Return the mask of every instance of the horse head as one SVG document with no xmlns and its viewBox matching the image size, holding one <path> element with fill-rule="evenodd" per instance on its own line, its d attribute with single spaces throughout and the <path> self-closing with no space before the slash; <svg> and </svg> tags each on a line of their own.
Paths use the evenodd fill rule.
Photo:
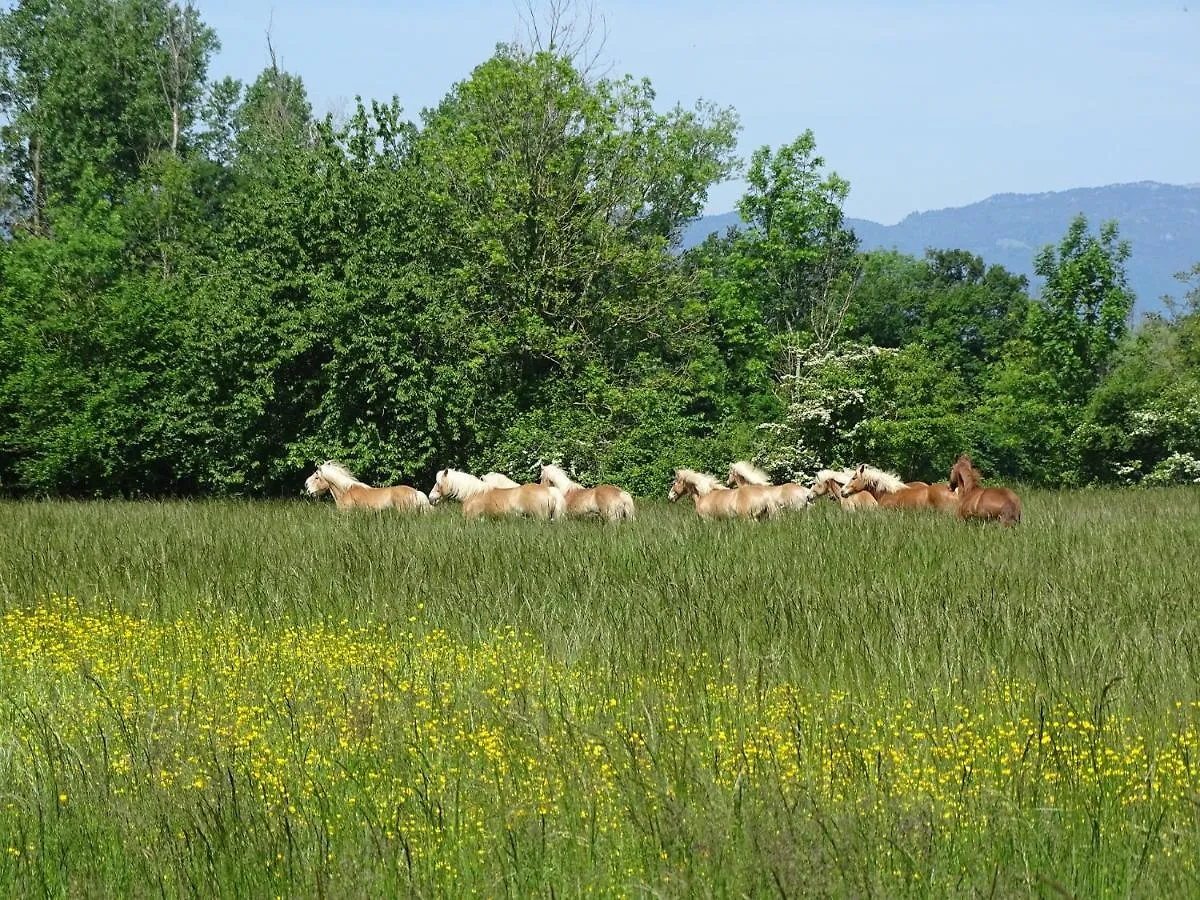
<svg viewBox="0 0 1200 900">
<path fill-rule="evenodd" d="M 950 471 L 949 482 L 950 489 L 955 492 L 968 491 L 975 487 L 979 480 L 979 475 L 970 458 L 967 454 L 961 454 Z"/>
<path fill-rule="evenodd" d="M 848 481 L 841 486 L 840 493 L 841 498 L 848 498 L 854 494 L 866 489 L 868 486 L 866 478 L 866 464 L 860 464 L 853 472 Z"/>
<path fill-rule="evenodd" d="M 668 493 L 668 500 L 674 502 L 689 493 L 695 493 L 695 485 L 683 475 L 682 470 L 677 470 L 675 474 L 675 479 Z"/>
<path fill-rule="evenodd" d="M 448 476 L 449 469 L 444 469 L 437 472 L 435 478 L 435 484 L 428 496 L 431 505 L 436 505 L 443 497 L 448 487 L 446 483 Z"/>
<path fill-rule="evenodd" d="M 305 489 L 308 494 L 315 497 L 320 496 L 330 490 L 330 484 L 322 475 L 319 467 L 305 480 Z"/>
</svg>

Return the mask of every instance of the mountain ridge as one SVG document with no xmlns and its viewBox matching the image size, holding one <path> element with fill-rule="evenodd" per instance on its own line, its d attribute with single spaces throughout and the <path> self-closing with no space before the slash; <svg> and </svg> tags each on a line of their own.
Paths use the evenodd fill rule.
<svg viewBox="0 0 1200 900">
<path fill-rule="evenodd" d="M 1180 296 L 1183 286 L 1173 276 L 1200 261 L 1200 184 L 1173 185 L 1149 180 L 1035 193 L 1001 192 L 967 205 L 909 213 L 895 225 L 885 225 L 865 219 L 848 218 L 845 223 L 856 232 L 863 250 L 894 249 L 920 257 L 928 248 L 968 250 L 981 256 L 988 264 L 998 264 L 1029 278 L 1034 290 L 1039 286 L 1033 272 L 1033 257 L 1044 245 L 1058 243 L 1076 214 L 1083 213 L 1093 229 L 1111 218 L 1118 222 L 1121 237 L 1130 241 L 1132 252 L 1127 267 L 1129 284 L 1137 295 L 1136 312 L 1143 313 L 1161 310 L 1163 295 Z M 686 227 L 680 243 L 684 250 L 701 242 L 713 231 L 720 233 L 741 222 L 737 212 L 702 217 Z"/>
</svg>

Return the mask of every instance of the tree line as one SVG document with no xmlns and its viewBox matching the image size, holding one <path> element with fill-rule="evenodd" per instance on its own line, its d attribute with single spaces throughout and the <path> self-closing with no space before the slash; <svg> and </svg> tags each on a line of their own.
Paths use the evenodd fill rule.
<svg viewBox="0 0 1200 900">
<path fill-rule="evenodd" d="M 942 477 L 959 452 L 970 451 L 988 475 L 1042 484 L 1163 483 L 1200 480 L 1200 265 L 1184 277 L 1181 301 L 1133 328 L 1124 265 L 1131 250 L 1112 222 L 1094 229 L 1080 217 L 1035 261 L 1042 288 L 962 250 L 934 249 L 923 258 L 861 250 L 841 211 L 850 185 L 827 168 L 809 131 L 784 147 L 759 149 L 741 169 L 736 111 L 706 103 L 660 110 L 648 80 L 597 75 L 574 53 L 553 46 L 502 44 L 434 107 L 409 120 L 397 101 L 357 101 L 348 116 L 315 116 L 301 78 L 272 63 L 249 85 L 208 72 L 219 41 L 191 4 L 152 0 L 22 0 L 0 14 L 0 489 L 15 495 L 293 494 L 313 462 L 336 457 L 372 483 L 425 482 L 443 465 L 529 476 L 538 462 L 559 462 L 583 482 L 614 481 L 639 494 L 661 494 L 675 465 L 721 470 L 732 458 L 752 458 L 780 478 L 864 460 L 914 478 Z M 680 253 L 678 235 L 703 210 L 709 188 L 742 170 L 748 187 L 738 206 L 746 226 Z"/>
</svg>

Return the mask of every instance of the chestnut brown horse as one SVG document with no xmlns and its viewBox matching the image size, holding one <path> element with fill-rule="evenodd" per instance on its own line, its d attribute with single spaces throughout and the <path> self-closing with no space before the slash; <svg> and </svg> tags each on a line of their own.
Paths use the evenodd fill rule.
<svg viewBox="0 0 1200 900">
<path fill-rule="evenodd" d="M 445 497 L 461 500 L 464 518 L 518 516 L 555 520 L 565 516 L 565 500 L 560 490 L 536 484 L 527 484 L 512 488 L 495 488 L 473 475 L 450 468 L 437 472 L 435 485 L 429 496 L 430 503 L 436 504 Z"/>
<path fill-rule="evenodd" d="M 854 470 L 850 479 L 842 488 L 840 494 L 842 498 L 848 498 L 852 495 L 861 492 L 867 492 L 874 496 L 881 508 L 890 509 L 914 509 L 929 508 L 928 492 L 929 484 L 922 482 L 905 483 L 898 476 L 862 463 Z"/>
<path fill-rule="evenodd" d="M 337 509 L 369 509 L 376 510 L 393 509 L 405 511 L 429 512 L 431 502 L 423 492 L 408 486 L 372 487 L 356 479 L 345 467 L 333 462 L 328 461 L 318 465 L 315 472 L 306 479 L 305 488 L 311 496 L 320 496 L 327 492 L 332 493 Z"/>
<path fill-rule="evenodd" d="M 752 485 L 770 487 L 775 494 L 782 510 L 802 510 L 807 508 L 814 498 L 813 490 L 795 482 L 773 485 L 766 473 L 748 462 L 738 461 L 731 465 L 728 473 L 727 484 L 733 487 L 742 487 Z"/>
<path fill-rule="evenodd" d="M 761 486 L 751 485 L 731 490 L 723 485 L 713 476 L 688 469 L 678 469 L 675 473 L 675 480 L 668 494 L 668 499 L 673 502 L 689 494 L 693 495 L 697 516 L 705 520 L 741 517 L 759 519 L 775 517 L 779 510 L 779 502 L 775 494 Z"/>
<path fill-rule="evenodd" d="M 959 517 L 965 520 L 971 519 L 998 520 L 1003 526 L 1012 526 L 1021 522 L 1021 503 L 1017 495 L 1010 489 L 1001 487 L 980 487 L 981 477 L 968 455 L 962 454 L 957 460 L 950 472 L 950 485 L 957 490 L 958 498 L 957 508 Z"/>
<path fill-rule="evenodd" d="M 897 476 L 864 464 L 853 470 L 850 480 L 841 488 L 841 496 L 846 499 L 860 492 L 869 492 L 877 500 L 880 507 L 887 509 L 934 509 L 942 511 L 952 511 L 957 508 L 958 498 L 951 486 L 939 484 L 931 485 L 922 481 L 904 482 Z"/>
<path fill-rule="evenodd" d="M 635 515 L 634 501 L 629 493 L 614 484 L 603 484 L 593 488 L 586 488 L 569 477 L 563 469 L 554 465 L 543 465 L 540 474 L 540 484 L 553 486 L 563 492 L 566 502 L 567 515 L 573 517 L 597 516 L 606 521 L 632 520 Z"/>
<path fill-rule="evenodd" d="M 843 498 L 841 489 L 853 476 L 855 469 L 848 468 L 840 470 L 823 469 L 818 472 L 815 478 L 812 491 L 814 497 L 826 496 L 838 502 L 841 509 L 848 512 L 878 508 L 878 502 L 870 492 L 864 490 Z"/>
</svg>

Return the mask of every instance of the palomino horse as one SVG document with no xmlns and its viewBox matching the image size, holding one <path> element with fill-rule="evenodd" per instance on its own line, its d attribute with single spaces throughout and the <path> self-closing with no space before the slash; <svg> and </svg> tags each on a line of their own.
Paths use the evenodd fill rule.
<svg viewBox="0 0 1200 900">
<path fill-rule="evenodd" d="M 861 491 L 844 498 L 841 493 L 842 487 L 850 481 L 856 469 L 848 468 L 840 470 L 823 469 L 818 472 L 815 478 L 812 490 L 814 497 L 827 496 L 831 499 L 838 501 L 841 509 L 851 512 L 864 509 L 873 509 L 878 507 L 879 503 L 869 491 Z"/>
<path fill-rule="evenodd" d="M 975 518 L 987 520 L 998 519 L 1003 526 L 1011 526 L 1021 522 L 1021 503 L 1017 495 L 1010 489 L 1001 487 L 979 487 L 981 477 L 968 455 L 962 454 L 957 460 L 950 472 L 950 486 L 957 489 L 958 497 L 957 509 L 959 517 L 965 520 Z"/>
<path fill-rule="evenodd" d="M 904 509 L 929 509 L 952 510 L 957 506 L 957 496 L 946 485 L 933 485 L 923 482 L 903 482 L 897 475 L 863 464 L 854 470 L 850 479 L 842 488 L 840 494 L 844 499 L 859 492 L 867 492 L 874 496 L 881 508 Z"/>
<path fill-rule="evenodd" d="M 565 495 L 567 516 L 580 517 L 595 515 L 607 521 L 633 520 L 635 513 L 634 503 L 631 495 L 616 485 L 605 484 L 592 488 L 586 488 L 571 479 L 563 469 L 554 465 L 542 465 L 540 479 L 541 484 L 555 487 Z"/>
<path fill-rule="evenodd" d="M 480 479 L 486 484 L 494 488 L 504 488 L 509 489 L 519 487 L 519 483 L 513 480 L 508 476 L 498 472 L 488 472 Z"/>
<path fill-rule="evenodd" d="M 769 477 L 764 471 L 745 461 L 738 461 L 731 465 L 728 473 L 727 484 L 738 488 L 750 485 L 769 487 L 776 495 L 780 508 L 786 510 L 803 510 L 814 500 L 813 491 L 805 486 L 791 481 L 780 485 L 773 485 Z"/>
<path fill-rule="evenodd" d="M 556 521 L 565 515 L 566 505 L 562 492 L 555 488 L 534 484 L 521 485 L 514 488 L 493 488 L 480 478 L 448 467 L 438 472 L 435 485 L 429 496 L 430 503 L 437 504 L 443 497 L 461 500 L 464 518 L 475 518 L 486 516 L 525 516 Z"/>
<path fill-rule="evenodd" d="M 316 471 L 306 479 L 305 488 L 310 495 L 319 496 L 327 492 L 332 493 L 337 509 L 371 509 L 375 510 L 394 509 L 408 511 L 427 512 L 430 508 L 430 499 L 422 492 L 409 486 L 373 487 L 357 480 L 344 466 L 328 461 L 317 466 Z"/>
<path fill-rule="evenodd" d="M 667 498 L 673 502 L 689 494 L 693 494 L 697 515 L 703 519 L 715 519 L 741 517 L 758 519 L 775 517 L 779 509 L 779 500 L 773 492 L 759 485 L 750 485 L 731 490 L 724 486 L 713 476 L 688 469 L 678 469 L 675 473 L 675 479 Z"/>
</svg>

